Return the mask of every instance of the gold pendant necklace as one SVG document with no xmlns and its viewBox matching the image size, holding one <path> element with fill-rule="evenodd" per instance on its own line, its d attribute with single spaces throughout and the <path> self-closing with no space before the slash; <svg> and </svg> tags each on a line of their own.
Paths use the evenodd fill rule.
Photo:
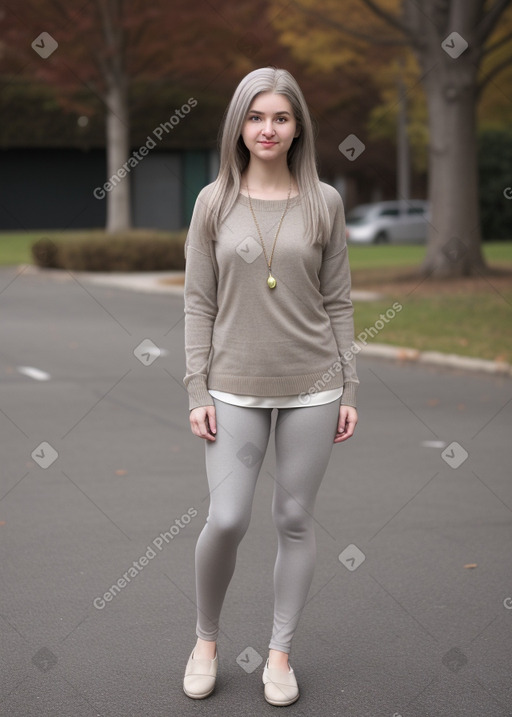
<svg viewBox="0 0 512 717">
<path fill-rule="evenodd" d="M 284 218 L 288 208 L 292 187 L 292 180 L 290 176 L 290 185 L 286 205 L 280 220 L 278 228 L 275 236 L 271 254 L 270 261 L 268 259 L 259 225 L 254 212 L 248 187 L 246 185 L 250 208 L 259 236 L 267 264 L 269 274 L 267 280 L 267 284 L 270 289 L 274 289 L 277 283 L 275 278 L 271 273 L 271 264 L 276 243 L 281 227 Z"/>
</svg>

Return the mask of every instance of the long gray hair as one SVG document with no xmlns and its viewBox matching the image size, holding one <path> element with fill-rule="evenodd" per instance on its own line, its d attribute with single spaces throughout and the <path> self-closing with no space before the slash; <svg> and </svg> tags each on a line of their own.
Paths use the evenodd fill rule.
<svg viewBox="0 0 512 717">
<path fill-rule="evenodd" d="M 220 132 L 220 168 L 209 197 L 203 230 L 207 237 L 214 238 L 222 222 L 230 212 L 240 192 L 241 175 L 249 163 L 250 154 L 241 136 L 242 129 L 252 102 L 257 95 L 264 92 L 271 92 L 285 96 L 290 102 L 300 134 L 293 141 L 287 155 L 288 166 L 297 183 L 304 213 L 306 237 L 323 244 L 328 240 L 330 223 L 327 205 L 320 187 L 317 169 L 312 121 L 302 92 L 297 82 L 287 70 L 271 67 L 255 69 L 246 75 L 238 85 L 226 110 Z"/>
</svg>

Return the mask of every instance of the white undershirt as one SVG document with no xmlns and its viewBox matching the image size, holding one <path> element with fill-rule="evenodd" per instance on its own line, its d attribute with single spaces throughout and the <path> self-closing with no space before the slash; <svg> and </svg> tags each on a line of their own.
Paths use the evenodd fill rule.
<svg viewBox="0 0 512 717">
<path fill-rule="evenodd" d="M 342 394 L 344 388 L 340 387 L 335 389 L 325 390 L 310 394 L 305 394 L 285 396 L 266 397 L 235 394 L 218 390 L 208 389 L 209 393 L 214 397 L 224 402 L 236 405 L 248 407 L 283 408 L 300 407 L 305 407 L 325 404 L 338 399 Z"/>
</svg>

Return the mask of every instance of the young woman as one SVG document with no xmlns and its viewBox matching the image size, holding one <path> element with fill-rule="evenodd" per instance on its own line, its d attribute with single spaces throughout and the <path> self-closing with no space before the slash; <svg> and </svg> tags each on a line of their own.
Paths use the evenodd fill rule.
<svg viewBox="0 0 512 717">
<path fill-rule="evenodd" d="M 339 192 L 318 179 L 311 118 L 299 85 L 286 70 L 265 67 L 249 73 L 238 86 L 227 109 L 222 128 L 219 177 L 199 193 L 185 244 L 185 336 L 186 374 L 183 380 L 188 392 L 191 431 L 205 441 L 205 457 L 210 496 L 209 513 L 196 545 L 197 642 L 187 663 L 183 687 L 189 698 L 205 698 L 214 690 L 218 664 L 217 645 L 220 611 L 235 568 L 237 549 L 249 525 L 255 486 L 269 441 L 272 409 L 277 408 L 275 429 L 276 469 L 272 513 L 279 541 L 274 573 L 274 618 L 268 658 L 263 669 L 264 696 L 271 705 L 290 705 L 300 696 L 295 674 L 288 661 L 292 640 L 312 581 L 316 552 L 313 513 L 315 499 L 330 458 L 332 446 L 351 437 L 357 422 L 356 393 L 358 382 L 353 351 L 353 319 L 343 206 Z"/>
</svg>

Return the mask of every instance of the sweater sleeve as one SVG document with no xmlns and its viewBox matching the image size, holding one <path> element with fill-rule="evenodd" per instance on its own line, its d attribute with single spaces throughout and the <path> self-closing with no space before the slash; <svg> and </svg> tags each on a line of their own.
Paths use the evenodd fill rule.
<svg viewBox="0 0 512 717">
<path fill-rule="evenodd" d="M 208 365 L 211 349 L 212 334 L 218 308 L 217 303 L 217 280 L 213 257 L 213 248 L 209 240 L 200 234 L 198 226 L 206 210 L 205 188 L 198 194 L 184 247 L 185 259 L 184 309 L 185 317 L 185 344 L 186 374 L 183 381 L 189 396 L 189 411 L 199 406 L 214 405 L 214 401 L 207 388 Z"/>
<path fill-rule="evenodd" d="M 341 199 L 338 193 L 330 240 L 323 251 L 323 259 L 319 275 L 320 281 L 320 290 L 324 298 L 324 306 L 329 316 L 332 328 L 337 344 L 343 370 L 343 392 L 340 404 L 356 407 L 356 395 L 359 382 L 356 372 L 356 363 L 353 348 L 354 337 L 353 306 L 350 296 L 351 284 L 351 279 L 346 239 L 344 209 Z"/>
</svg>

